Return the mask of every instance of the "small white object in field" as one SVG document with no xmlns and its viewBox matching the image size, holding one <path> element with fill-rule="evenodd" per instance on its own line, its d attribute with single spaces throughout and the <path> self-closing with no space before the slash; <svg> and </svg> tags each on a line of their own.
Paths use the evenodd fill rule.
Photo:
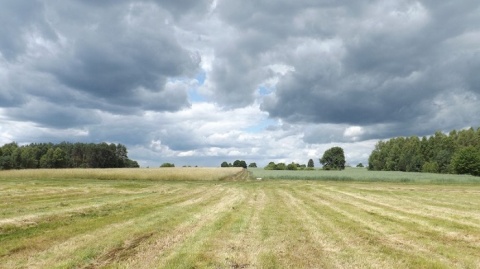
<svg viewBox="0 0 480 269">
<path fill-rule="evenodd" d="M 255 178 L 258 180 L 262 180 L 262 178 L 258 177 L 260 178 Z"/>
</svg>

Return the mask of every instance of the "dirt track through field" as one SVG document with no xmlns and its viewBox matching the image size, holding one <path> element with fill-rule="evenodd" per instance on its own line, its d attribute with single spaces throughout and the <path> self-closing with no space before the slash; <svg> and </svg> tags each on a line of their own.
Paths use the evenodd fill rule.
<svg viewBox="0 0 480 269">
<path fill-rule="evenodd" d="M 32 182 L 8 181 L 0 192 L 0 268 L 278 268 L 480 268 L 480 185 L 433 185 L 423 184 L 331 182 L 274 180 L 270 181 L 249 181 L 247 174 L 243 172 L 218 181 L 83 181 L 70 182 L 66 188 L 66 182 L 36 180 Z"/>
</svg>

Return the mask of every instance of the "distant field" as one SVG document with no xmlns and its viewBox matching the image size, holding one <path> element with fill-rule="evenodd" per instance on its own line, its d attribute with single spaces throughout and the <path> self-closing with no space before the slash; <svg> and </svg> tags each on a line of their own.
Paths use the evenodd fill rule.
<svg viewBox="0 0 480 269">
<path fill-rule="evenodd" d="M 476 177 L 468 175 L 438 174 L 426 173 L 399 172 L 397 171 L 370 171 L 365 168 L 347 168 L 341 171 L 327 171 L 319 169 L 313 170 L 299 170 L 295 171 L 287 170 L 266 170 L 262 168 L 256 168 L 248 170 L 253 173 L 253 176 L 265 179 L 296 179 L 300 180 L 307 179 L 311 179 L 335 181 L 341 181 L 392 182 L 407 182 L 430 183 L 480 183 L 480 177 Z"/>
<path fill-rule="evenodd" d="M 86 170 L 73 172 L 56 170 L 34 172 L 0 171 L 0 268 L 480 268 L 480 185 L 467 180 L 459 183 L 433 184 L 424 181 L 406 182 L 386 182 L 307 180 L 248 180 L 248 174 L 237 169 L 204 169 L 152 169 L 141 175 L 144 170 Z M 184 174 L 176 176 L 167 173 Z"/>
<path fill-rule="evenodd" d="M 41 179 L 91 179 L 114 180 L 152 180 L 156 181 L 175 180 L 220 180 L 235 173 L 242 171 L 242 168 L 204 168 L 183 167 L 179 168 L 128 168 L 96 169 L 48 169 L 12 170 L 0 171 L 0 180 L 3 178 L 18 178 Z"/>
</svg>

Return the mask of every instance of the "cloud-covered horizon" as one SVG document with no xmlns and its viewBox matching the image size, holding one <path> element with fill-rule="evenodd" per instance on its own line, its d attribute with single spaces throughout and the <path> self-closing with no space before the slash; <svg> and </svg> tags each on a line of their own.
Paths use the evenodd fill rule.
<svg viewBox="0 0 480 269">
<path fill-rule="evenodd" d="M 366 161 L 377 140 L 400 136 L 429 135 L 435 132 L 480 126 L 480 78 L 477 74 L 480 66 L 480 2 L 467 0 L 441 3 L 434 1 L 278 1 L 188 0 L 54 1 L 6 0 L 0 12 L 0 144 L 16 141 L 21 144 L 36 142 L 109 142 L 126 144 L 132 157 L 144 166 L 157 166 L 164 162 L 173 162 L 179 165 L 219 166 L 221 162 L 242 159 L 262 165 L 274 161 L 306 163 L 310 157 L 317 160 L 327 148 L 338 145 L 344 148 L 350 165 Z"/>
</svg>

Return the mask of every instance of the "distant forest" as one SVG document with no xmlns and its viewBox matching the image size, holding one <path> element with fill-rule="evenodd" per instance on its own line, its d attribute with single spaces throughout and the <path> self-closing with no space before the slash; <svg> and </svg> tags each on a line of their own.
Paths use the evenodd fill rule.
<svg viewBox="0 0 480 269">
<path fill-rule="evenodd" d="M 137 162 L 129 159 L 127 153 L 127 148 L 121 144 L 115 144 L 101 143 L 97 144 L 91 143 L 73 143 L 63 142 L 59 144 L 45 143 L 33 143 L 28 145 L 20 146 L 17 143 L 13 142 L 0 147 L 0 170 L 17 169 L 56 168 L 114 168 L 139 167 Z"/>
<path fill-rule="evenodd" d="M 470 129 L 458 131 L 454 130 L 447 135 L 441 132 L 436 132 L 433 136 L 420 138 L 414 136 L 406 138 L 402 137 L 394 138 L 387 141 L 379 141 L 376 145 L 369 158 L 369 164 L 368 168 L 371 170 L 396 171 L 417 172 L 448 173 L 480 175 L 480 127 L 476 131 L 471 127 Z"/>
</svg>

